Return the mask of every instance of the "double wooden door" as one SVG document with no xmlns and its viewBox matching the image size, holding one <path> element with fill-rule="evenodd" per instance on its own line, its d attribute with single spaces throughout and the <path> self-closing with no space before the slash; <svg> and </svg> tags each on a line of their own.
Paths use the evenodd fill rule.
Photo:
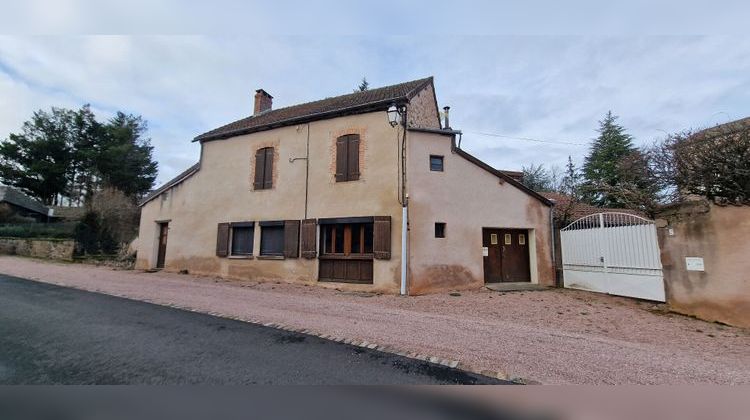
<svg viewBox="0 0 750 420">
<path fill-rule="evenodd" d="M 484 252 L 484 275 L 485 283 L 512 282 L 531 282 L 528 238 L 528 231 L 520 229 L 506 229 L 484 228 L 482 232 Z"/>
</svg>

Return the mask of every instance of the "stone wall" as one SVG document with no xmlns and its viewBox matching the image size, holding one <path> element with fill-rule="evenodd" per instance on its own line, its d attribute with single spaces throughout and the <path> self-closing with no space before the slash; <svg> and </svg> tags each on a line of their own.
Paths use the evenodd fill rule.
<svg viewBox="0 0 750 420">
<path fill-rule="evenodd" d="M 0 238 L 0 254 L 11 255 L 28 256 L 38 258 L 61 260 L 72 260 L 75 247 L 75 241 L 67 239 L 44 239 L 22 238 Z"/>
<path fill-rule="evenodd" d="M 694 201 L 667 208 L 657 218 L 657 222 L 667 301 L 673 311 L 712 321 L 717 321 L 737 326 L 750 327 L 750 250 L 750 206 L 720 206 L 704 201 Z M 692 264 L 689 270 L 688 261 Z"/>
</svg>

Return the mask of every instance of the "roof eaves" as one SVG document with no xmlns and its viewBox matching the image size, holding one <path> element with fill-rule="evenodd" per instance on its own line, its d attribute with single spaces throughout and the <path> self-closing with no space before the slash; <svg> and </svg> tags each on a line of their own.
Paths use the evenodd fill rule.
<svg viewBox="0 0 750 420">
<path fill-rule="evenodd" d="M 191 141 L 207 141 L 223 139 L 256 132 L 263 131 L 290 125 L 332 118 L 348 115 L 370 112 L 385 109 L 389 106 L 394 103 L 400 104 L 408 101 L 407 96 L 401 96 L 396 98 L 390 98 L 344 108 L 305 115 L 278 121 L 254 127 L 245 128 L 209 135 L 205 133 L 196 137 Z"/>
<path fill-rule="evenodd" d="M 160 187 L 155 190 L 144 198 L 139 204 L 140 208 L 157 197 L 167 190 L 179 184 L 191 176 L 195 173 L 200 169 L 200 162 L 198 162 L 187 169 Z"/>
</svg>

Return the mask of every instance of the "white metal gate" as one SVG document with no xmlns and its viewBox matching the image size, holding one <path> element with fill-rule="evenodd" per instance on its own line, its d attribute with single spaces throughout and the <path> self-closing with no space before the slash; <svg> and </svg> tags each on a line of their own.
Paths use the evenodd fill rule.
<svg viewBox="0 0 750 420">
<path fill-rule="evenodd" d="M 561 239 L 564 282 L 564 287 L 665 302 L 665 295 L 659 246 L 654 222 L 637 216 L 623 213 L 600 213 L 581 218 L 562 229 L 560 233 Z"/>
</svg>

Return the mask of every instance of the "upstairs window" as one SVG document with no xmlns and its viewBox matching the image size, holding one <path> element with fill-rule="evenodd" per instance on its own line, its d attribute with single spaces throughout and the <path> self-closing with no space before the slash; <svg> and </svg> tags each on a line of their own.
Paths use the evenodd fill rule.
<svg viewBox="0 0 750 420">
<path fill-rule="evenodd" d="M 336 172 L 335 176 L 336 182 L 342 182 L 358 180 L 360 176 L 359 165 L 359 151 L 360 139 L 359 135 L 353 134 L 339 137 L 336 143 Z"/>
<path fill-rule="evenodd" d="M 254 190 L 271 189 L 273 185 L 273 167 L 274 147 L 267 147 L 256 150 L 255 165 Z"/>
<path fill-rule="evenodd" d="M 430 170 L 433 171 L 438 171 L 443 172 L 444 168 L 443 164 L 444 158 L 443 156 L 435 155 L 430 155 Z"/>
</svg>

